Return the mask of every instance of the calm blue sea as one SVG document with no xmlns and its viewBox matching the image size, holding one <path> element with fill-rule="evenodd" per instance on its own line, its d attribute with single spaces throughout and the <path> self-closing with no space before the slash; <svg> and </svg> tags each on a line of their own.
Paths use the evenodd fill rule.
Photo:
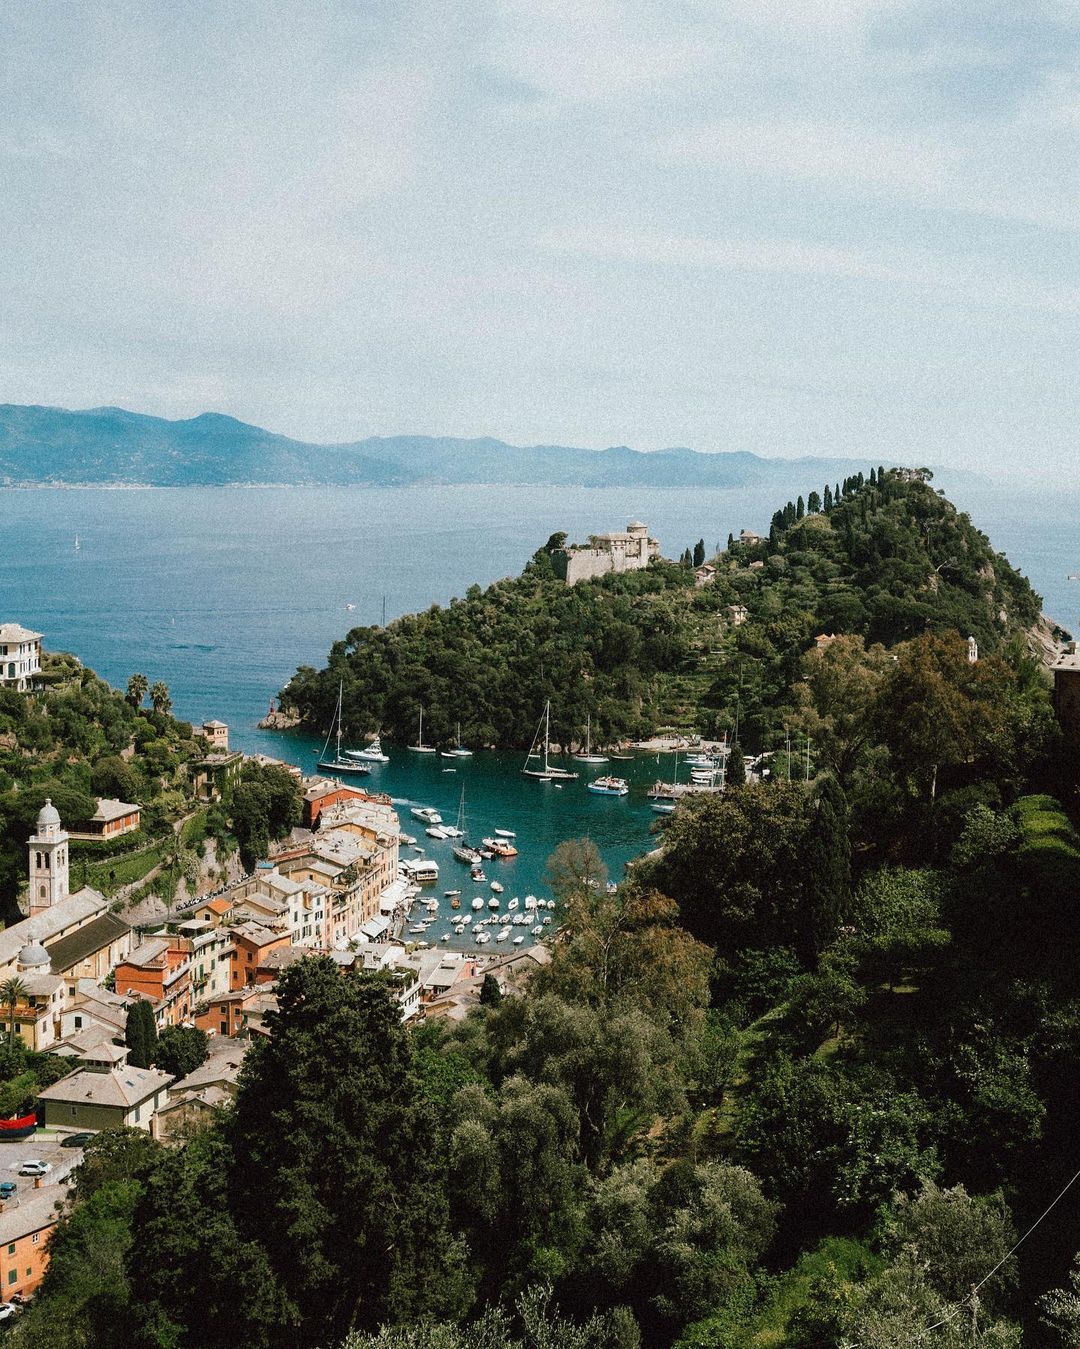
<svg viewBox="0 0 1080 1349">
<path fill-rule="evenodd" d="M 229 723 L 232 744 L 248 750 L 260 749 L 313 768 L 317 747 L 305 738 L 260 732 L 255 725 L 298 664 L 322 665 L 330 644 L 353 626 L 389 618 L 438 603 L 518 570 L 556 529 L 578 538 L 641 518 L 671 556 L 703 537 L 710 547 L 743 527 L 762 529 L 779 502 L 775 488 L 714 491 L 459 486 L 397 488 L 248 488 L 3 490 L 3 546 L 0 555 L 0 615 L 44 632 L 48 648 L 70 650 L 119 687 L 135 669 L 169 684 L 177 714 L 196 722 L 215 716 Z M 503 880 L 507 894 L 542 893 L 543 866 L 553 846 L 563 838 L 588 833 L 600 844 L 614 872 L 649 845 L 653 817 L 642 792 L 659 770 L 653 759 L 631 767 L 635 789 L 629 799 L 603 799 L 585 792 L 583 782 L 559 789 L 522 780 L 516 756 L 480 755 L 444 773 L 445 761 L 399 752 L 368 781 L 406 802 L 433 804 L 453 820 L 464 787 L 471 834 L 502 827 L 517 829 L 523 854 L 516 862 L 488 864 L 488 877 Z M 1078 503 L 1062 496 L 1049 500 L 941 475 L 938 482 L 1033 582 L 1050 614 L 1066 627 L 1080 627 L 1080 585 L 1065 578 L 1080 567 Z M 424 841 L 443 868 L 439 889 L 456 887 L 464 873 L 441 844 Z M 793 482 L 792 496 L 818 484 Z"/>
</svg>

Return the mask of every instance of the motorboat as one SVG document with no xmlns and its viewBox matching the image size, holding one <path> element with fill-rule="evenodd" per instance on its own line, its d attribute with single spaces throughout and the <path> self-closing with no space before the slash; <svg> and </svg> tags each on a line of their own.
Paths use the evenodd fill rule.
<svg viewBox="0 0 1080 1349">
<path fill-rule="evenodd" d="M 474 911 L 481 910 L 484 906 L 484 899 L 479 896 L 475 896 L 471 902 L 471 906 Z"/>
<path fill-rule="evenodd" d="M 481 859 L 479 852 L 465 845 L 459 845 L 452 848 L 452 854 L 457 861 L 470 866 L 475 866 Z"/>
<path fill-rule="evenodd" d="M 521 934 L 513 937 L 513 943 L 515 946 L 523 944 L 524 938 Z"/>
<path fill-rule="evenodd" d="M 410 812 L 413 818 L 417 819 L 428 825 L 442 825 L 442 817 L 434 808 L 426 807 L 413 807 Z"/>
<path fill-rule="evenodd" d="M 674 813 L 676 807 L 674 802 L 656 800 L 652 802 L 651 808 L 655 813 L 663 815 L 670 815 Z"/>
<path fill-rule="evenodd" d="M 531 935 L 535 937 L 542 935 L 543 931 L 543 924 L 537 924 L 530 929 Z"/>
<path fill-rule="evenodd" d="M 494 911 L 500 909 L 500 901 L 497 896 L 492 896 L 488 901 L 488 905 L 489 909 Z"/>
<path fill-rule="evenodd" d="M 490 888 L 494 894 L 502 894 L 504 891 L 504 887 L 498 880 L 490 882 Z"/>
<path fill-rule="evenodd" d="M 605 763 L 608 761 L 607 756 L 599 754 L 593 754 L 591 748 L 591 711 L 587 717 L 587 733 L 586 748 L 584 754 L 579 753 L 572 756 L 577 762 L 595 764 Z"/>
<path fill-rule="evenodd" d="M 339 680 L 339 694 L 333 720 L 317 764 L 319 769 L 336 774 L 361 775 L 369 774 L 371 770 L 367 765 L 350 758 L 344 757 L 341 749 L 342 723 L 343 680 Z M 328 746 L 333 735 L 336 745 L 334 758 L 328 757 Z"/>
<path fill-rule="evenodd" d="M 504 941 L 510 934 L 510 927 L 502 927 L 496 935 L 496 941 Z"/>
<path fill-rule="evenodd" d="M 346 751 L 347 757 L 363 762 L 374 763 L 387 763 L 391 760 L 382 750 L 380 736 L 376 736 L 364 749 Z"/>
<path fill-rule="evenodd" d="M 455 910 L 460 909 L 461 905 L 461 900 L 456 894 L 451 900 L 451 908 Z"/>
<path fill-rule="evenodd" d="M 508 911 L 514 911 L 519 909 L 520 902 L 518 897 L 512 897 L 508 903 Z"/>
<path fill-rule="evenodd" d="M 486 881 L 486 876 L 480 867 L 474 867 L 470 874 L 470 878 L 473 882 L 478 883 Z"/>
<path fill-rule="evenodd" d="M 537 898 L 533 895 L 526 895 L 524 901 L 524 908 L 527 910 L 534 910 L 537 906 Z"/>
<path fill-rule="evenodd" d="M 447 830 L 442 825 L 431 825 L 425 831 L 426 835 L 435 839 L 445 841 L 449 836 Z"/>
<path fill-rule="evenodd" d="M 407 746 L 413 752 L 428 754 L 435 754 L 435 746 L 425 746 L 422 739 L 423 727 L 423 707 L 421 706 L 419 714 L 419 727 L 417 744 Z"/>
<path fill-rule="evenodd" d="M 551 924 L 553 920 L 552 921 L 552 916 L 548 915 L 543 918 L 542 923 L 543 926 L 547 926 Z"/>
<path fill-rule="evenodd" d="M 550 698 L 546 703 L 544 715 L 535 735 L 524 765 L 521 771 L 523 775 L 537 780 L 558 782 L 577 779 L 579 774 L 569 770 L 550 767 L 549 760 L 550 721 Z M 542 751 L 537 748 L 539 742 L 541 726 L 543 730 L 543 747 Z M 541 763 L 541 767 L 529 767 L 534 759 Z"/>
<path fill-rule="evenodd" d="M 602 776 L 587 784 L 587 788 L 591 793 L 616 796 L 626 796 L 629 792 L 629 786 L 626 779 L 609 775 Z"/>
<path fill-rule="evenodd" d="M 512 830 L 501 828 L 495 828 L 493 831 L 494 835 L 506 839 L 512 840 L 516 838 L 516 833 Z"/>
<path fill-rule="evenodd" d="M 494 856 L 508 858 L 518 856 L 518 850 L 512 842 L 499 837 L 487 837 L 482 840 L 483 846 Z"/>
<path fill-rule="evenodd" d="M 462 892 L 460 889 L 450 889 L 444 891 L 444 897 L 448 898 L 452 898 L 456 896 L 460 896 Z"/>
</svg>

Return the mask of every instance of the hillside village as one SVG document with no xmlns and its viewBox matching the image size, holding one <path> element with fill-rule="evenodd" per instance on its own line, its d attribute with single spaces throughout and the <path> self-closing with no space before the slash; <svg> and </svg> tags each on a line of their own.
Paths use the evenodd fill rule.
<svg viewBox="0 0 1080 1349">
<path fill-rule="evenodd" d="M 46 1169 L 0 1186 L 0 1287 L 7 1300 L 32 1296 L 47 1268 L 45 1244 L 65 1195 L 64 1182 L 82 1150 L 69 1144 L 114 1125 L 139 1129 L 164 1142 L 181 1141 L 233 1098 L 245 1051 L 277 1006 L 276 983 L 281 973 L 306 955 L 328 954 L 344 975 L 359 970 L 384 973 L 406 1022 L 423 1016 L 459 1020 L 478 1002 L 485 974 L 509 986 L 547 956 L 539 945 L 504 957 L 416 949 L 401 939 L 408 905 L 418 890 L 399 861 L 400 822 L 389 798 L 322 777 L 302 778 L 299 769 L 264 755 L 250 756 L 229 748 L 227 725 L 213 719 L 200 728 L 203 747 L 186 765 L 188 789 L 183 818 L 226 799 L 248 765 L 287 776 L 298 804 L 299 823 L 275 840 L 249 871 L 231 861 L 211 884 L 205 870 L 163 898 L 153 881 L 123 887 L 113 896 L 79 881 L 72 845 L 94 844 L 97 869 L 142 826 L 141 804 L 99 797 L 92 815 L 71 828 L 47 797 L 25 842 L 26 881 L 19 904 L 26 916 L 0 931 L 0 1011 L 24 1072 L 0 1087 L 10 1118 L 0 1118 L 0 1137 L 12 1144 L 16 1167 L 30 1154 Z M 199 1062 L 180 1076 L 133 1060 L 132 1011 L 151 1020 L 155 1037 L 173 1030 L 201 1032 Z M 0 632 L 13 658 L 0 676 L 24 697 L 41 688 L 41 635 L 7 622 Z"/>
</svg>

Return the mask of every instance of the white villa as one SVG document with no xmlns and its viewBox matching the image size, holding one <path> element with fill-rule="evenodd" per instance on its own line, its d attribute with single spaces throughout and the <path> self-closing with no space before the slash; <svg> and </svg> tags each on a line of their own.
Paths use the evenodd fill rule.
<svg viewBox="0 0 1080 1349">
<path fill-rule="evenodd" d="M 14 622 L 0 624 L 0 687 L 12 687 L 21 692 L 31 687 L 35 677 L 40 674 L 42 634 L 31 631 Z"/>
</svg>

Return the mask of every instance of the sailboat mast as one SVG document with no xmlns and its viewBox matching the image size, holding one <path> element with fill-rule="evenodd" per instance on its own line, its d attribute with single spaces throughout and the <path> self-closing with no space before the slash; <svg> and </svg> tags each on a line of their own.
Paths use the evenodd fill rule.
<svg viewBox="0 0 1080 1349">
<path fill-rule="evenodd" d="M 550 699 L 546 702 L 545 715 L 544 757 L 544 771 L 547 772 L 549 768 L 548 760 L 549 748 L 550 722 Z"/>
</svg>

